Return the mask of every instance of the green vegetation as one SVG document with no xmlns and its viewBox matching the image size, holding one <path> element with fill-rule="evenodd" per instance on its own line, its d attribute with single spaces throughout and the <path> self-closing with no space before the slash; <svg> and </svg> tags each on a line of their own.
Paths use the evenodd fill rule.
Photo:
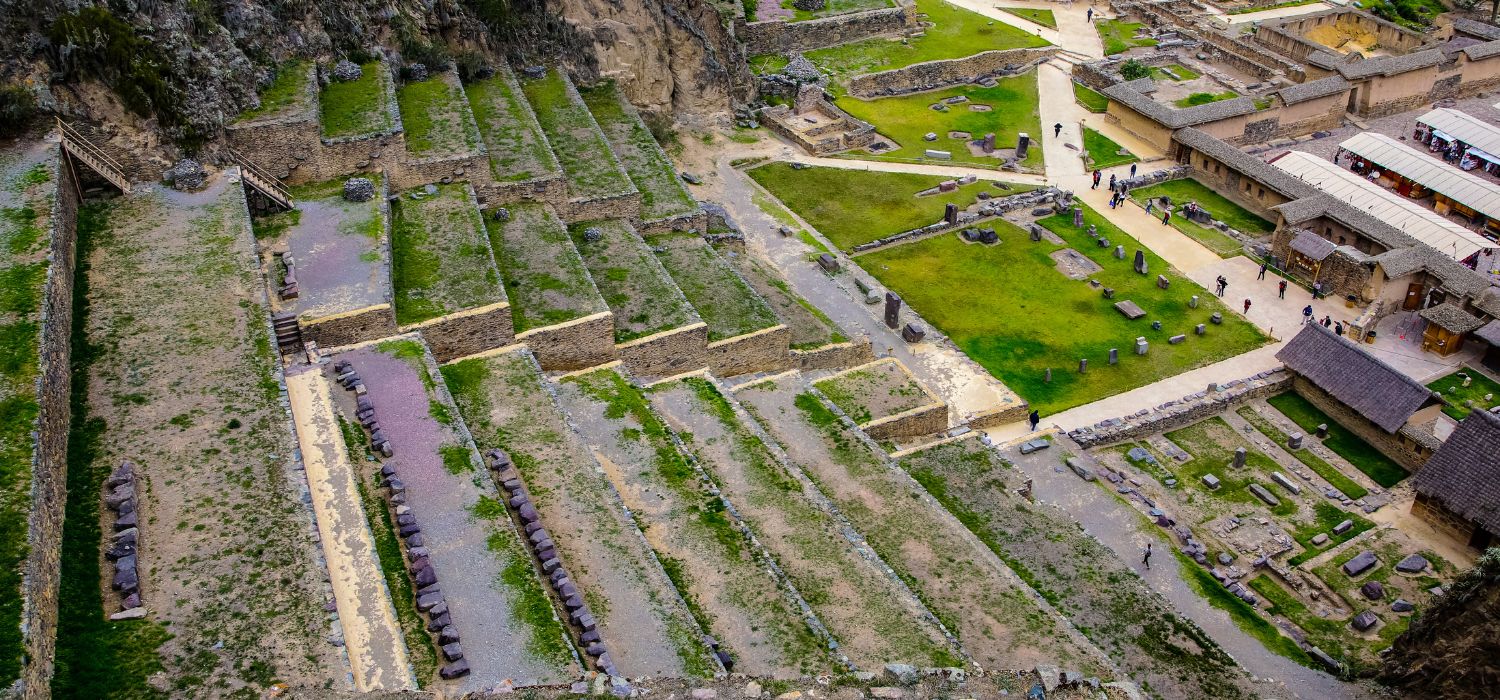
<svg viewBox="0 0 1500 700">
<path fill-rule="evenodd" d="M 1268 474 L 1281 469 L 1278 464 L 1239 435 L 1220 417 L 1213 418 L 1167 433 L 1167 437 L 1194 457 L 1190 461 L 1178 465 L 1175 470 L 1181 488 L 1185 487 L 1195 494 L 1203 494 L 1225 502 L 1264 505 L 1248 488 L 1250 483 L 1255 482 L 1271 491 Z M 1286 517 L 1297 512 L 1297 502 L 1283 495 L 1278 506 L 1267 508 L 1274 514 Z M 1246 468 L 1242 470 L 1229 468 L 1238 447 L 1246 448 Z M 1201 481 L 1207 473 L 1216 476 L 1220 483 L 1218 489 L 1211 489 Z"/>
<path fill-rule="evenodd" d="M 659 146 L 651 132 L 632 108 L 628 108 L 613 81 L 580 92 L 583 99 L 642 197 L 641 218 L 648 221 L 689 213 L 698 207 L 678 178 L 673 165 Z"/>
<path fill-rule="evenodd" d="M 1095 113 L 1103 113 L 1108 110 L 1109 98 L 1098 92 L 1078 82 L 1073 82 L 1075 100 L 1089 111 Z"/>
<path fill-rule="evenodd" d="M 88 6 L 76 12 L 58 17 L 46 33 L 53 46 L 70 46 L 67 61 L 61 62 L 59 79 L 74 83 L 82 82 L 86 78 L 97 78 L 114 90 L 128 109 L 143 117 L 156 116 L 163 127 L 183 127 L 186 122 L 182 94 L 168 79 L 169 62 L 156 43 L 138 35 L 133 27 L 115 16 L 111 9 L 101 6 Z"/>
<path fill-rule="evenodd" d="M 892 0 L 827 0 L 823 9 L 812 11 L 803 10 L 795 7 L 792 0 L 780 0 L 780 7 L 794 11 L 791 21 L 801 21 L 854 12 L 868 11 L 893 6 Z M 753 21 L 753 13 L 746 15 Z"/>
<path fill-rule="evenodd" d="M 1248 586 L 1263 597 L 1270 605 L 1266 613 L 1283 616 L 1307 634 L 1307 642 L 1345 664 L 1347 676 L 1354 677 L 1364 675 L 1379 666 L 1378 652 L 1387 647 L 1408 625 L 1410 618 L 1404 615 L 1382 620 L 1386 623 L 1380 627 L 1374 640 L 1363 639 L 1350 628 L 1346 620 L 1325 618 L 1314 612 L 1266 573 L 1251 579 Z"/>
<path fill-rule="evenodd" d="M 279 115 L 295 106 L 301 106 L 310 81 L 309 64 L 306 60 L 294 60 L 277 67 L 275 78 L 271 83 L 259 92 L 260 105 L 240 114 L 236 121 L 243 122 L 274 115 Z"/>
<path fill-rule="evenodd" d="M 1198 106 L 1214 102 L 1238 98 L 1238 94 L 1231 91 L 1224 91 L 1219 93 L 1197 92 L 1193 93 L 1183 98 L 1176 100 L 1173 104 L 1181 108 Z"/>
<path fill-rule="evenodd" d="M 1083 127 L 1084 145 L 1092 168 L 1098 170 L 1139 161 L 1137 156 L 1126 152 L 1122 155 L 1123 147 L 1098 131 L 1087 127 Z"/>
<path fill-rule="evenodd" d="M 1258 640 L 1269 650 L 1310 668 L 1321 668 L 1291 638 L 1282 634 L 1278 628 L 1259 615 L 1255 608 L 1232 594 L 1205 570 L 1175 548 L 1173 553 L 1189 586 L 1206 599 L 1212 606 L 1226 611 L 1237 627 Z"/>
<path fill-rule="evenodd" d="M 1174 212 L 1171 225 L 1224 258 L 1242 254 L 1244 248 L 1237 240 L 1213 228 L 1200 225 L 1180 214 L 1183 206 L 1194 201 L 1217 219 L 1223 221 L 1231 227 L 1256 238 L 1274 230 L 1273 224 L 1247 210 L 1195 179 L 1177 179 L 1133 190 L 1129 194 L 1135 202 L 1143 206 L 1147 199 L 1157 199 L 1154 211 L 1160 211 L 1160 197 L 1169 196 Z"/>
<path fill-rule="evenodd" d="M 785 69 L 790 62 L 791 58 L 784 54 L 761 54 L 748 58 L 748 64 L 752 72 L 758 75 L 766 75 L 778 73 Z"/>
<path fill-rule="evenodd" d="M 1463 420 L 1472 410 L 1464 405 L 1467 401 L 1473 401 L 1476 408 L 1486 410 L 1500 404 L 1500 384 L 1485 374 L 1469 366 L 1464 367 L 1427 384 L 1428 388 L 1441 394 L 1447 403 L 1443 408 L 1443 412 L 1456 419 Z M 1464 378 L 1458 374 L 1465 374 L 1470 380 L 1470 386 L 1463 386 Z"/>
<path fill-rule="evenodd" d="M 510 219 L 502 223 L 492 216 L 484 217 L 492 249 L 510 298 L 513 324 L 516 332 L 563 323 L 607 310 L 564 226 L 544 204 L 518 204 L 509 207 Z"/>
<path fill-rule="evenodd" d="M 631 181 L 613 156 L 608 142 L 604 139 L 588 109 L 572 92 L 568 80 L 555 68 L 549 70 L 544 78 L 523 80 L 522 89 L 553 149 L 568 181 L 570 194 L 574 197 L 594 198 L 628 192 L 634 189 Z"/>
<path fill-rule="evenodd" d="M 327 138 L 335 138 L 364 135 L 387 131 L 393 127 L 389 106 L 389 74 L 385 65 L 377 60 L 362 64 L 362 74 L 360 78 L 349 82 L 333 81 L 321 90 L 319 95 L 322 135 Z"/>
<path fill-rule="evenodd" d="M 1050 43 L 1026 32 L 940 0 L 916 0 L 916 9 L 932 23 L 921 36 L 905 39 L 875 38 L 808 52 L 803 54 L 822 70 L 838 77 L 888 70 L 926 61 L 966 57 L 983 51 L 1046 46 Z"/>
<path fill-rule="evenodd" d="M 1291 0 L 1289 1 L 1270 5 L 1266 5 L 1243 7 L 1232 10 L 1225 14 L 1231 15 L 1246 14 L 1271 10 L 1317 4 L 1324 0 Z"/>
<path fill-rule="evenodd" d="M 893 362 L 885 362 L 817 381 L 813 384 L 831 402 L 858 424 L 862 424 L 930 404 L 934 401 L 905 369 Z"/>
<path fill-rule="evenodd" d="M 1368 490 L 1346 476 L 1336 467 L 1307 449 L 1289 450 L 1292 455 L 1349 498 L 1355 500 L 1361 499 L 1368 495 Z M 1289 436 L 1249 406 L 1238 408 L 1237 413 L 1249 422 L 1260 432 L 1279 445 L 1286 445 Z"/>
<path fill-rule="evenodd" d="M 1364 473 L 1382 487 L 1390 488 L 1409 476 L 1405 469 L 1334 420 L 1295 392 L 1285 392 L 1266 401 L 1310 435 L 1314 433 L 1319 424 L 1328 425 L 1328 437 L 1323 440 L 1324 445 Z"/>
<path fill-rule="evenodd" d="M 543 136 L 534 116 L 527 106 L 514 77 L 506 67 L 502 67 L 490 78 L 465 84 L 465 91 L 487 149 L 494 177 L 501 182 L 517 182 L 530 180 L 561 172 L 561 168 Z"/>
<path fill-rule="evenodd" d="M 1056 29 L 1057 25 L 1053 10 L 1011 7 L 997 7 L 997 9 L 1049 28 Z"/>
<path fill-rule="evenodd" d="M 688 325 L 696 320 L 696 314 L 675 288 L 670 278 L 654 260 L 650 251 L 626 222 L 617 219 L 602 221 L 579 222 L 569 226 L 569 233 L 603 300 L 614 313 L 615 341 L 621 343 L 671 329 Z M 590 229 L 596 229 L 600 234 L 599 240 L 589 241 L 584 234 Z M 515 296 L 521 297 L 519 289 Z"/>
<path fill-rule="evenodd" d="M 469 112 L 464 92 L 456 77 L 447 72 L 422 81 L 404 83 L 396 93 L 401 113 L 407 151 L 417 157 L 452 155 L 476 150 L 480 140 L 476 124 Z"/>
<path fill-rule="evenodd" d="M 1199 73 L 1183 65 L 1174 63 L 1164 66 L 1152 67 L 1150 74 L 1155 79 L 1164 79 L 1179 82 L 1195 79 L 1201 76 Z"/>
<path fill-rule="evenodd" d="M 1132 81 L 1150 77 L 1154 75 L 1153 69 L 1137 59 L 1131 58 L 1122 63 L 1119 70 L 1121 77 L 1125 80 Z"/>
<path fill-rule="evenodd" d="M 873 124 L 880 133 L 896 141 L 899 148 L 874 154 L 860 153 L 857 158 L 870 160 L 929 161 L 923 153 L 930 148 L 949 151 L 953 162 L 978 164 L 998 169 L 1003 161 L 996 156 L 971 152 L 968 141 L 982 139 L 988 133 L 996 133 L 997 148 L 1014 148 L 1018 133 L 1029 133 L 1033 143 L 1023 164 L 1038 171 L 1043 167 L 1042 146 L 1043 135 L 1039 117 L 1037 80 L 1035 71 L 999 79 L 994 87 L 967 85 L 937 91 L 867 100 L 844 96 L 836 99 L 836 104 L 853 116 Z M 955 97 L 965 97 L 968 101 L 956 104 L 943 104 L 944 111 L 936 111 L 930 107 Z M 950 139 L 949 132 L 968 132 L 969 138 Z M 923 137 L 930 132 L 938 134 L 937 142 L 926 142 Z M 988 107 L 990 111 L 974 111 L 975 106 Z"/>
<path fill-rule="evenodd" d="M 870 252 L 858 258 L 863 268 L 905 299 L 911 307 L 952 339 L 964 351 L 1046 415 L 1135 388 L 1189 369 L 1243 353 L 1266 342 L 1265 336 L 1186 278 L 1180 277 L 1162 260 L 1096 212 L 1084 206 L 1084 229 L 1074 229 L 1070 216 L 1054 215 L 1039 222 L 1064 240 L 1064 245 L 1030 241 L 1027 233 L 1004 221 L 992 221 L 1002 240 L 999 246 L 968 246 L 956 235 L 942 235 Z M 1069 246 L 1104 268 L 1090 277 L 1115 290 L 1115 299 L 1107 299 L 1084 279 L 1070 279 L 1057 270 L 1051 254 Z M 1100 248 L 1085 230 L 1088 225 L 1128 251 L 1143 250 L 1151 275 L 1135 274 L 1131 259 L 1115 260 L 1111 248 Z M 1112 307 L 1121 300 L 1133 300 L 1148 314 L 1131 322 Z M 1206 322 L 1215 310 L 1224 314 L 1224 325 L 1211 325 L 1207 336 L 1192 335 L 1193 325 Z M 1142 335 L 1152 344 L 1147 357 L 1134 356 L 1132 343 Z M 1167 291 L 1156 288 L 1155 273 L 1165 274 L 1172 283 Z M 1107 364 L 1109 349 L 1120 349 L 1118 365 Z M 1089 359 L 1089 372 L 1075 372 L 1079 358 Z M 1187 341 L 1171 346 L 1167 338 L 1186 333 Z M 1152 319 L 1164 322 L 1160 332 L 1149 329 Z M 1187 307 L 1192 295 L 1200 296 L 1199 308 Z M 1053 368 L 1051 383 L 1043 381 L 1046 369 Z"/>
<path fill-rule="evenodd" d="M 960 187 L 956 191 L 916 197 L 916 193 L 936 187 L 947 178 L 939 176 L 819 167 L 794 168 L 789 163 L 775 162 L 746 171 L 752 178 L 840 248 L 847 251 L 859 244 L 933 223 L 941 219 L 947 203 L 956 203 L 962 208 L 974 202 L 979 191 L 988 190 L 997 196 L 1028 191 L 1032 186 L 1010 185 L 1008 190 L 998 190 L 989 183 L 979 182 Z"/>
<path fill-rule="evenodd" d="M 484 225 L 466 184 L 440 185 L 438 194 L 418 200 L 400 198 L 392 203 L 392 276 L 397 322 L 403 324 L 416 323 L 463 310 L 477 308 L 506 300 L 484 236 Z"/>
<path fill-rule="evenodd" d="M 1440 0 L 1373 0 L 1364 7 L 1377 16 L 1405 27 L 1416 30 L 1424 30 L 1430 27 L 1437 16 L 1449 10 Z"/>
<path fill-rule="evenodd" d="M 1105 19 L 1095 21 L 1096 29 L 1103 43 L 1105 55 L 1112 55 L 1125 52 L 1135 47 L 1158 45 L 1156 40 L 1146 38 L 1138 39 L 1134 36 L 1144 28 L 1144 24 Z"/>
<path fill-rule="evenodd" d="M 822 311 L 793 290 L 787 282 L 777 273 L 750 256 L 740 254 L 728 260 L 757 293 L 769 303 L 783 324 L 788 326 L 791 333 L 791 347 L 795 350 L 808 350 L 848 341 L 837 325 Z M 802 235 L 810 239 L 810 235 L 802 231 Z"/>
<path fill-rule="evenodd" d="M 1354 513 L 1350 513 L 1326 501 L 1319 501 L 1314 505 L 1315 517 L 1314 522 L 1296 527 L 1291 533 L 1294 539 L 1303 546 L 1304 551 L 1288 559 L 1288 565 L 1294 567 L 1357 536 L 1373 527 L 1374 523 Z M 1312 545 L 1311 539 L 1321 533 L 1327 534 L 1330 538 L 1321 548 Z M 1355 524 L 1342 534 L 1334 533 L 1334 527 L 1346 520 L 1350 520 Z"/>
<path fill-rule="evenodd" d="M 780 323 L 774 311 L 718 255 L 701 237 L 695 234 L 675 234 L 652 237 L 651 242 L 662 250 L 657 257 L 689 302 L 707 325 L 709 342 L 713 342 L 773 327 Z"/>
<path fill-rule="evenodd" d="M 26 132 L 37 115 L 36 98 L 30 90 L 21 85 L 9 84 L 11 85 L 0 85 L 0 137 L 11 137 Z"/>
</svg>

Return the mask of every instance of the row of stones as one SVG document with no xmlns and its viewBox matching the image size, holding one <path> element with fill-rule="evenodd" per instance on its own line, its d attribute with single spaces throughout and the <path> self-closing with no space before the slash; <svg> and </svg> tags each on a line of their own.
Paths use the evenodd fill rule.
<svg viewBox="0 0 1500 700">
<path fill-rule="evenodd" d="M 106 481 L 105 503 L 116 515 L 113 527 L 114 533 L 110 546 L 105 553 L 107 559 L 112 560 L 115 571 L 111 587 L 121 595 L 120 611 L 110 615 L 111 620 L 137 619 L 145 616 L 147 610 L 142 606 L 139 588 L 138 561 L 137 494 L 135 488 L 136 477 L 134 464 L 125 459 Z"/>
</svg>

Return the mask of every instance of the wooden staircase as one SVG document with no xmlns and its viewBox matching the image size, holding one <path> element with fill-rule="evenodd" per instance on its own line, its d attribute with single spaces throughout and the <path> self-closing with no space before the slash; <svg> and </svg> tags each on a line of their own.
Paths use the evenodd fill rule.
<svg viewBox="0 0 1500 700">
<path fill-rule="evenodd" d="M 55 120 L 61 136 L 61 145 L 64 151 L 80 162 L 88 167 L 126 194 L 132 192 L 130 179 L 122 165 L 72 127 L 63 122 L 59 117 Z"/>
<path fill-rule="evenodd" d="M 232 160 L 241 167 L 242 177 L 244 184 L 250 187 L 276 205 L 287 210 L 295 209 L 295 203 L 289 191 L 276 178 L 255 165 L 247 158 L 232 148 L 229 153 Z"/>
</svg>

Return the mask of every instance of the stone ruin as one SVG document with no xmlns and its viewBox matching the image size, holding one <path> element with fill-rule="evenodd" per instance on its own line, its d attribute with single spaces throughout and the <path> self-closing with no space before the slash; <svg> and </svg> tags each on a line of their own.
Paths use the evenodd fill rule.
<svg viewBox="0 0 1500 700">
<path fill-rule="evenodd" d="M 183 158 L 163 174 L 164 179 L 176 190 L 186 192 L 195 192 L 203 189 L 207 183 L 208 173 L 200 162 L 191 158 Z"/>
<path fill-rule="evenodd" d="M 347 82 L 357 80 L 362 77 L 363 71 L 361 66 L 346 59 L 337 62 L 331 72 L 332 78 L 340 82 Z"/>
<path fill-rule="evenodd" d="M 138 504 L 135 486 L 136 477 L 134 464 L 126 459 L 111 474 L 105 482 L 105 505 L 115 513 L 110 547 L 105 551 L 105 557 L 113 562 L 114 573 L 110 586 L 121 595 L 120 611 L 108 616 L 112 621 L 144 618 L 147 610 L 142 606 L 139 588 L 138 557 Z"/>
<path fill-rule="evenodd" d="M 344 199 L 351 202 L 367 202 L 375 197 L 375 186 L 373 181 L 367 178 L 356 177 L 347 179 L 342 190 Z"/>
</svg>

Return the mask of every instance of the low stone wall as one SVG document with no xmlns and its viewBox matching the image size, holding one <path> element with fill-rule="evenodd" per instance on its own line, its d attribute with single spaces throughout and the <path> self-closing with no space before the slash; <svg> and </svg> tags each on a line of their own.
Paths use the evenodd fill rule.
<svg viewBox="0 0 1500 700">
<path fill-rule="evenodd" d="M 304 340 L 312 341 L 322 348 L 331 348 L 394 336 L 400 332 L 396 321 L 393 307 L 387 303 L 316 318 L 299 318 L 300 330 Z"/>
<path fill-rule="evenodd" d="M 643 221 L 635 224 L 636 231 L 643 237 L 653 235 L 676 232 L 693 232 L 701 235 L 706 234 L 708 227 L 708 215 L 706 211 L 699 209 L 693 212 L 651 221 Z"/>
<path fill-rule="evenodd" d="M 1024 73 L 1057 53 L 1058 46 L 988 51 L 963 58 L 931 61 L 892 70 L 859 75 L 848 82 L 848 95 L 861 98 L 870 98 L 937 89 L 959 84 L 973 83 L 982 78 Z"/>
<path fill-rule="evenodd" d="M 872 439 L 879 440 L 906 437 L 919 437 L 947 431 L 949 419 L 949 411 L 946 403 L 915 408 L 909 411 L 875 420 L 860 426 Z"/>
<path fill-rule="evenodd" d="M 793 142 L 813 155 L 824 155 L 868 146 L 876 140 L 877 133 L 873 125 L 855 118 L 826 99 L 819 99 L 814 108 L 822 112 L 831 119 L 833 128 L 824 127 L 812 132 L 802 132 L 792 128 L 788 123 L 797 118 L 798 113 L 784 106 L 769 107 L 760 111 L 759 119 L 762 124 L 775 133 Z M 813 138 L 821 133 L 825 138 Z"/>
<path fill-rule="evenodd" d="M 75 175 L 65 158 L 59 157 L 54 163 L 53 179 L 56 189 L 50 221 L 49 264 L 43 291 L 37 388 L 38 413 L 32 448 L 31 502 L 27 536 L 28 551 L 21 589 L 24 656 L 20 679 L 20 697 L 48 698 L 53 669 L 57 630 L 60 553 L 66 492 L 68 436 L 70 425 L 71 370 L 70 366 L 78 200 Z"/>
<path fill-rule="evenodd" d="M 502 302 L 488 306 L 459 312 L 402 328 L 402 332 L 419 331 L 439 363 L 511 344 L 516 341 L 512 324 L 512 313 L 509 303 Z"/>
<path fill-rule="evenodd" d="M 393 190 L 399 191 L 431 183 L 444 183 L 467 180 L 475 184 L 476 188 L 492 180 L 488 155 L 484 152 L 463 154 L 450 157 L 422 160 L 401 160 L 390 174 Z"/>
<path fill-rule="evenodd" d="M 1029 403 L 1022 400 L 1017 404 L 1004 406 L 979 412 L 969 416 L 965 422 L 971 429 L 980 430 L 1005 425 L 1027 419 L 1030 411 Z"/>
<path fill-rule="evenodd" d="M 404 132 L 397 131 L 335 141 L 320 141 L 320 146 L 309 160 L 286 177 L 288 182 L 297 183 L 322 181 L 341 176 L 385 170 L 394 173 L 399 167 L 399 158 L 405 154 Z M 281 175 L 272 170 L 272 175 Z"/>
<path fill-rule="evenodd" d="M 793 363 L 790 350 L 791 330 L 784 325 L 778 325 L 767 329 L 710 343 L 707 348 L 709 366 L 713 373 L 721 377 L 728 377 L 749 373 L 780 371 L 791 368 Z"/>
<path fill-rule="evenodd" d="M 868 363 L 875 359 L 869 337 L 861 337 L 849 342 L 832 344 L 823 347 L 805 350 L 791 349 L 793 365 L 803 371 L 821 369 L 843 369 Z"/>
<path fill-rule="evenodd" d="M 1121 417 L 1108 419 L 1089 426 L 1068 431 L 1067 435 L 1085 449 L 1137 440 L 1158 432 L 1175 429 L 1214 416 L 1253 399 L 1267 397 L 1282 392 L 1291 386 L 1292 374 L 1282 367 L 1241 379 L 1234 380 L 1212 390 L 1202 391 Z"/>
<path fill-rule="evenodd" d="M 566 223 L 612 218 L 623 218 L 635 221 L 639 219 L 641 206 L 641 194 L 637 191 L 630 192 L 594 199 L 569 199 L 555 206 L 556 214 Z"/>
<path fill-rule="evenodd" d="M 1362 416 L 1353 412 L 1326 392 L 1299 375 L 1290 385 L 1294 391 L 1351 432 L 1409 471 L 1414 472 L 1420 469 L 1430 457 L 1430 453 L 1418 454 L 1414 443 L 1405 445 L 1398 436 L 1387 433 Z"/>
<path fill-rule="evenodd" d="M 568 198 L 566 181 L 558 174 L 521 182 L 497 182 L 492 180 L 475 185 L 476 196 L 482 207 L 500 206 L 525 201 L 543 202 L 557 207 L 566 202 Z"/>
<path fill-rule="evenodd" d="M 957 223 L 952 223 L 942 220 L 929 225 L 899 233 L 855 246 L 851 250 L 851 255 L 859 255 L 872 250 L 950 230 L 982 225 L 986 219 L 1019 209 L 1039 207 L 1052 204 L 1062 195 L 1061 191 L 1054 187 L 1045 188 L 989 200 L 982 204 L 978 213 L 961 212 Z"/>
<path fill-rule="evenodd" d="M 614 327 L 613 314 L 606 311 L 552 326 L 528 330 L 515 336 L 515 341 L 527 344 L 545 371 L 570 371 L 597 366 L 617 359 L 614 341 Z"/>
<path fill-rule="evenodd" d="M 880 36 L 890 36 L 919 30 L 914 3 L 904 0 L 900 7 L 845 14 L 819 19 L 796 22 L 776 21 L 750 22 L 736 22 L 735 34 L 744 45 L 747 55 L 797 52 L 838 45 Z"/>
<path fill-rule="evenodd" d="M 616 350 L 620 360 L 633 375 L 649 377 L 669 376 L 679 374 L 708 366 L 707 345 L 707 325 L 701 322 L 663 332 L 617 345 Z"/>
</svg>

